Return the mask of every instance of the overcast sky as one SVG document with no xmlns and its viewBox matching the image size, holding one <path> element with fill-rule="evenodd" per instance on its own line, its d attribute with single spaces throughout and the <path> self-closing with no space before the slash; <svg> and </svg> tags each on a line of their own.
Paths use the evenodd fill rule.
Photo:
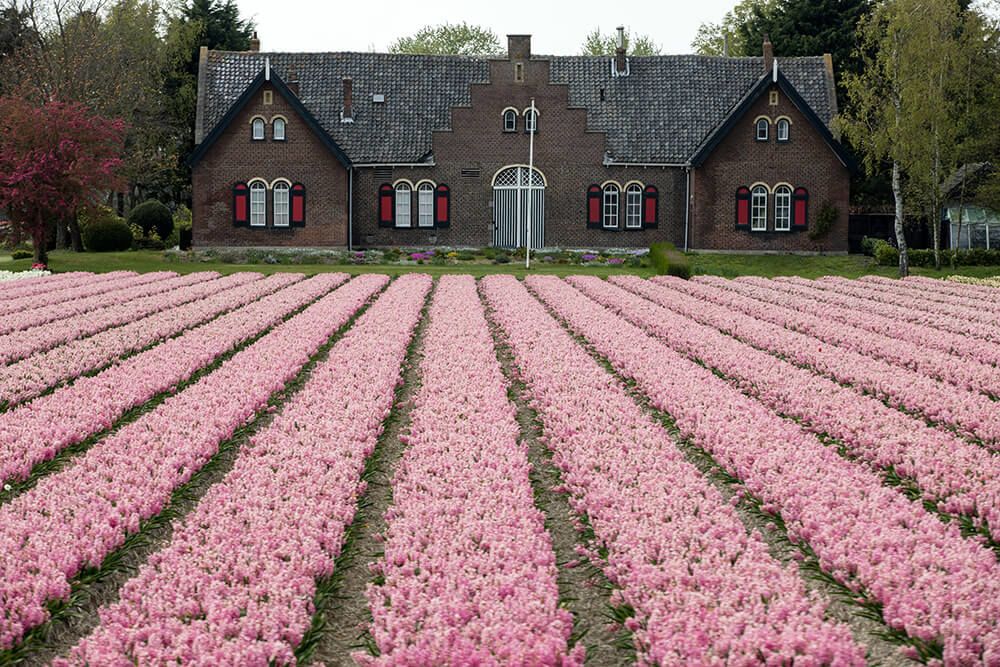
<svg viewBox="0 0 1000 667">
<path fill-rule="evenodd" d="M 411 34 L 424 25 L 464 21 L 490 28 L 498 35 L 505 49 L 507 33 L 532 33 L 532 51 L 539 54 L 562 55 L 578 54 L 585 35 L 597 27 L 607 34 L 618 25 L 625 25 L 633 31 L 650 35 L 665 54 L 691 52 L 691 42 L 699 25 L 705 21 L 717 21 L 735 4 L 736 0 L 634 0 L 623 2 L 589 0 L 561 3 L 538 0 L 404 0 L 236 0 L 243 17 L 253 17 L 258 27 L 262 51 L 383 51 L 398 37 Z"/>
</svg>

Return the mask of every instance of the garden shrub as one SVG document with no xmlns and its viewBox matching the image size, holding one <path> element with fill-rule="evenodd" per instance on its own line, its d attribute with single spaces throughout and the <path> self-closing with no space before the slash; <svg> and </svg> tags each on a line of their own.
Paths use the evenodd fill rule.
<svg viewBox="0 0 1000 667">
<path fill-rule="evenodd" d="M 884 240 L 872 237 L 864 236 L 861 241 L 861 248 L 864 255 L 874 257 L 875 249 L 876 245 Z"/>
<path fill-rule="evenodd" d="M 839 215 L 839 210 L 829 202 L 825 202 L 821 206 L 814 222 L 808 232 L 808 237 L 814 241 L 824 238 L 832 228 L 836 221 Z"/>
<path fill-rule="evenodd" d="M 494 254 L 493 261 L 497 264 L 502 264 L 511 263 L 511 258 L 509 254 L 503 253 L 498 252 Z"/>
<path fill-rule="evenodd" d="M 659 275 L 671 275 L 685 279 L 689 279 L 691 275 L 690 265 L 686 256 L 676 249 L 673 244 L 665 242 L 658 242 L 651 245 L 649 255 L 652 264 Z"/>
<path fill-rule="evenodd" d="M 164 238 L 165 245 L 168 247 L 178 247 L 182 250 L 186 250 L 191 247 L 192 235 L 192 212 L 185 205 L 180 205 L 175 212 L 173 216 L 173 230 L 168 237 Z"/>
<path fill-rule="evenodd" d="M 119 218 L 110 220 L 101 220 L 89 222 L 82 231 L 84 244 L 87 249 L 94 252 L 104 252 L 128 250 L 131 246 L 133 240 L 132 233 L 128 225 Z"/>
<path fill-rule="evenodd" d="M 154 231 L 161 240 L 169 237 L 174 227 L 173 216 L 167 206 L 157 200 L 149 200 L 132 209 L 128 216 L 128 224 L 137 226 L 142 229 L 144 235 L 150 236 Z"/>
<path fill-rule="evenodd" d="M 899 259 L 898 249 L 893 246 L 884 240 L 878 239 L 873 245 L 873 256 L 877 264 L 883 266 L 893 266 L 898 265 Z"/>
<path fill-rule="evenodd" d="M 17 248 L 12 253 L 12 258 L 15 260 L 25 259 L 29 259 L 34 256 L 33 251 L 28 249 L 22 248 Z"/>
</svg>

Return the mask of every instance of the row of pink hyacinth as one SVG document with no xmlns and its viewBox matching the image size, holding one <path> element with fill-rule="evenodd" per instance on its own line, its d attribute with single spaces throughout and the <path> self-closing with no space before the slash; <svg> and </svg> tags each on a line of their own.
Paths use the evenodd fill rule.
<svg viewBox="0 0 1000 667">
<path fill-rule="evenodd" d="M 160 281 L 156 284 L 161 291 L 156 294 L 126 301 L 106 299 L 106 306 L 59 320 L 0 335 L 0 363 L 6 364 L 79 338 L 91 335 L 112 327 L 119 326 L 156 312 L 210 295 L 215 292 L 215 282 L 220 276 L 214 272 L 199 272 Z"/>
<path fill-rule="evenodd" d="M 982 394 L 962 389 L 884 361 L 823 342 L 809 335 L 789 330 L 766 321 L 767 313 L 774 308 L 766 303 L 747 304 L 747 315 L 730 309 L 711 311 L 704 306 L 723 291 L 705 284 L 659 275 L 652 281 L 670 290 L 670 307 L 700 322 L 717 328 L 757 348 L 766 350 L 798 365 L 810 367 L 817 372 L 854 387 L 857 392 L 870 392 L 908 411 L 919 412 L 933 421 L 951 426 L 992 448 L 1000 447 L 1000 411 L 996 410 L 997 403 Z"/>
<path fill-rule="evenodd" d="M 632 379 L 655 407 L 672 416 L 681 434 L 709 454 L 753 496 L 761 501 L 761 510 L 782 516 L 790 541 L 804 543 L 817 555 L 819 567 L 851 590 L 882 605 L 882 614 L 887 625 L 928 646 L 941 645 L 945 665 L 998 664 L 1000 657 L 1000 565 L 992 551 L 963 537 L 955 523 L 945 524 L 894 489 L 884 487 L 876 473 L 844 458 L 789 420 L 783 418 L 696 363 L 685 358 L 557 278 L 533 276 L 526 279 L 548 305 L 561 314 L 573 330 L 584 337 L 624 376 Z"/>
<path fill-rule="evenodd" d="M 936 350 L 964 359 L 969 359 L 993 366 L 1000 364 L 1000 344 L 963 334 L 953 333 L 922 324 L 904 321 L 865 309 L 871 301 L 846 296 L 841 299 L 839 304 L 822 300 L 826 292 L 816 288 L 756 277 L 742 277 L 725 283 L 727 288 L 739 291 L 741 287 L 754 288 L 753 297 L 773 303 L 783 304 L 790 296 L 796 299 L 796 308 L 804 312 L 834 320 L 897 340 L 907 341 L 926 350 Z M 707 280 L 698 276 L 699 281 Z M 721 287 L 721 283 L 711 283 Z"/>
<path fill-rule="evenodd" d="M 45 279 L 49 282 L 34 280 L 26 281 L 23 285 L 19 282 L 15 288 L 6 284 L 0 292 L 0 316 L 48 306 L 78 297 L 78 295 L 87 296 L 114 289 L 121 279 L 136 276 L 134 272 L 118 271 L 103 274 L 76 273 L 58 274 Z"/>
<path fill-rule="evenodd" d="M 395 281 L 311 372 L 303 388 L 291 397 L 271 423 L 241 448 L 231 471 L 209 490 L 184 522 L 176 527 L 169 545 L 151 556 L 135 577 L 123 585 L 118 601 L 99 610 L 101 624 L 78 644 L 62 664 L 151 664 L 257 665 L 294 663 L 293 651 L 310 625 L 317 579 L 330 575 L 365 484 L 360 477 L 391 408 L 405 354 L 432 280 L 412 273 Z M 368 276 L 341 289 L 354 292 L 354 306 L 371 290 L 385 284 L 386 278 Z M 340 322 L 347 311 L 341 310 L 334 319 Z M 347 293 L 338 298 L 346 305 Z"/>
<path fill-rule="evenodd" d="M 275 325 L 290 313 L 316 299 L 347 279 L 347 274 L 326 274 L 277 292 L 134 356 L 91 377 L 79 378 L 76 382 L 0 415 L 0 482 L 25 480 L 34 466 L 53 457 L 65 448 L 109 427 L 127 411 L 172 388 L 237 345 Z M 262 286 L 287 284 L 302 279 L 301 274 L 278 274 Z"/>
<path fill-rule="evenodd" d="M 288 383 L 323 343 L 387 281 L 383 275 L 356 279 L 277 327 L 206 376 L 90 448 L 69 467 L 41 479 L 38 484 L 0 508 L 0 648 L 16 644 L 26 631 L 47 620 L 47 602 L 66 599 L 71 590 L 71 580 L 84 568 L 99 566 L 108 554 L 121 546 L 129 535 L 139 530 L 143 521 L 160 513 L 169 504 L 173 490 L 186 482 L 218 452 L 219 445 L 266 407 L 270 397 Z"/>
<path fill-rule="evenodd" d="M 964 390 L 978 392 L 993 396 L 1000 396 L 1000 369 L 974 358 L 958 357 L 939 350 L 925 348 L 912 343 L 807 312 L 812 302 L 790 295 L 776 298 L 764 290 L 748 285 L 718 278 L 704 278 L 697 281 L 712 288 L 704 295 L 713 302 L 725 306 L 733 311 L 753 315 L 766 321 L 810 336 L 829 344 L 902 367 L 955 386 Z"/>
<path fill-rule="evenodd" d="M 614 276 L 611 283 L 588 277 L 572 277 L 567 281 L 598 302 L 624 316 L 627 320 L 651 333 L 677 351 L 721 372 L 736 386 L 780 414 L 794 418 L 810 431 L 839 439 L 851 455 L 878 469 L 892 469 L 900 476 L 915 481 L 926 499 L 936 503 L 939 511 L 971 517 L 974 522 L 992 531 L 993 538 L 1000 541 L 1000 467 L 995 454 L 889 407 L 873 397 L 864 395 L 744 344 L 714 328 L 702 325 L 661 305 L 672 299 L 662 288 L 633 276 Z M 725 314 L 725 307 L 705 303 L 703 307 Z"/>
<path fill-rule="evenodd" d="M 76 315 L 103 308 L 116 303 L 124 303 L 133 299 L 159 294 L 170 289 L 168 279 L 177 278 L 177 274 L 167 271 L 121 277 L 120 279 L 90 285 L 88 289 L 78 290 L 72 298 L 58 302 L 32 308 L 19 308 L 17 312 L 0 320 L 0 335 L 35 327 L 57 320 L 67 319 Z"/>
<path fill-rule="evenodd" d="M 825 279 L 815 280 L 808 280 L 796 277 L 777 277 L 776 281 L 814 287 L 825 293 L 824 300 L 839 302 L 844 297 L 854 297 L 865 302 L 865 310 L 901 320 L 929 326 L 954 333 L 981 338 L 1000 344 L 1000 329 L 997 325 L 995 316 L 982 319 L 965 315 L 956 317 L 928 308 L 926 302 L 910 297 L 897 296 L 892 300 L 888 295 L 888 291 L 871 286 L 865 287 L 863 283 L 856 281 L 833 282 Z"/>
<path fill-rule="evenodd" d="M 597 541 L 592 550 L 607 549 L 606 560 L 592 555 L 616 588 L 612 604 L 628 603 L 637 613 L 625 623 L 634 636 L 640 663 L 665 665 L 724 664 L 862 665 L 865 654 L 845 626 L 824 620 L 825 599 L 806 591 L 795 564 L 783 565 L 773 558 L 758 532 L 748 533 L 734 509 L 672 443 L 671 435 L 630 398 L 621 384 L 590 357 L 513 276 L 493 276 L 482 279 L 482 291 L 506 337 L 544 428 L 544 439 L 562 476 L 572 507 L 588 517 Z M 615 342 L 625 354 L 644 359 L 645 351 L 617 338 Z M 531 285 L 544 288 L 547 283 L 531 279 Z M 599 308 L 577 302 L 573 307 Z"/>
<path fill-rule="evenodd" d="M 583 663 L 584 646 L 578 645 L 569 656 L 566 643 L 572 631 L 572 614 L 560 608 L 555 555 L 542 513 L 535 507 L 527 453 L 520 440 L 515 406 L 507 399 L 507 383 L 500 367 L 472 276 L 444 276 L 439 281 L 422 338 L 421 385 L 416 394 L 405 449 L 392 481 L 393 505 L 387 510 L 384 557 L 372 568 L 385 582 L 368 588 L 367 595 L 373 620 L 371 629 L 380 657 L 357 656 L 366 665 L 494 664 L 509 665 L 567 665 Z"/>
<path fill-rule="evenodd" d="M 997 324 L 996 313 L 992 313 L 974 305 L 968 305 L 961 303 L 938 301 L 927 298 L 923 291 L 899 285 L 887 290 L 885 285 L 868 281 L 852 280 L 836 276 L 825 276 L 815 281 L 820 285 L 831 289 L 869 298 L 876 302 L 915 308 L 921 311 L 940 317 L 959 319 L 980 323 L 994 330 L 998 329 Z"/>
<path fill-rule="evenodd" d="M 981 339 L 995 343 L 1000 343 L 1000 337 L 995 336 L 994 327 L 979 323 L 936 315 L 914 307 L 907 307 L 878 302 L 865 295 L 852 295 L 832 290 L 832 285 L 820 281 L 803 279 L 798 277 L 775 277 L 773 282 L 796 288 L 809 290 L 811 297 L 819 301 L 852 308 L 852 303 L 858 302 L 862 304 L 861 310 L 896 320 L 902 323 L 909 323 L 925 326 L 955 335 Z"/>
<path fill-rule="evenodd" d="M 961 306 L 979 311 L 991 311 L 996 314 L 1000 314 L 1000 303 L 996 302 L 996 297 L 984 299 L 982 294 L 956 283 L 950 283 L 939 280 L 932 281 L 937 284 L 916 281 L 890 279 L 880 276 L 865 276 L 858 281 L 864 284 L 871 284 L 882 289 L 891 289 L 933 302 Z"/>
<path fill-rule="evenodd" d="M 12 405 L 36 396 L 55 384 L 103 367 L 120 357 L 134 352 L 216 316 L 225 311 L 244 305 L 280 288 L 301 279 L 301 275 L 290 277 L 277 277 L 261 280 L 260 273 L 238 272 L 213 282 L 215 292 L 205 298 L 174 307 L 114 328 L 36 354 L 0 368 L 0 404 Z"/>
</svg>

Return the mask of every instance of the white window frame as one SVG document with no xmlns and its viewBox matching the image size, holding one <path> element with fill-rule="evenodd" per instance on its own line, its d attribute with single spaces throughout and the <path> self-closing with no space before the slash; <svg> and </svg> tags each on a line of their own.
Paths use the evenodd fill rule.
<svg viewBox="0 0 1000 667">
<path fill-rule="evenodd" d="M 789 141 L 790 133 L 790 122 L 786 119 L 782 118 L 777 121 L 776 128 L 776 140 L 779 142 L 785 142 Z"/>
<path fill-rule="evenodd" d="M 417 190 L 418 212 L 418 227 L 423 228 L 434 228 L 434 185 L 428 181 L 418 184 Z"/>
<path fill-rule="evenodd" d="M 602 228 L 607 229 L 618 229 L 619 225 L 619 210 L 620 190 L 616 184 L 606 184 L 603 189 L 602 204 Z"/>
<path fill-rule="evenodd" d="M 780 185 L 775 188 L 774 193 L 774 227 L 775 231 L 791 231 L 791 219 L 792 191 L 790 187 L 785 185 Z"/>
<path fill-rule="evenodd" d="M 275 227 L 290 227 L 290 187 L 287 182 L 281 181 L 273 184 L 272 189 L 272 204 L 273 214 L 272 225 Z"/>
<path fill-rule="evenodd" d="M 537 126 L 538 112 L 537 108 L 533 110 L 529 108 L 524 111 L 524 115 L 525 133 L 537 133 Z"/>
<path fill-rule="evenodd" d="M 277 141 L 284 141 L 286 138 L 286 123 L 285 119 L 279 117 L 272 120 L 272 131 L 273 139 Z M 280 127 L 280 133 L 278 132 Z"/>
<path fill-rule="evenodd" d="M 250 227 L 262 227 L 266 226 L 266 193 L 267 189 L 266 184 L 260 181 L 255 181 L 249 184 L 250 218 Z"/>
<path fill-rule="evenodd" d="M 762 142 L 769 140 L 769 121 L 765 118 L 759 118 L 755 123 L 755 139 Z"/>
<path fill-rule="evenodd" d="M 400 182 L 395 185 L 394 192 L 394 198 L 395 202 L 394 211 L 394 226 L 398 228 L 409 228 L 412 226 L 411 219 L 411 198 L 412 186 L 407 182 Z"/>
<path fill-rule="evenodd" d="M 763 185 L 756 185 L 751 190 L 750 227 L 751 231 L 767 231 L 768 189 Z"/>
<path fill-rule="evenodd" d="M 261 141 L 265 140 L 266 128 L 265 129 L 266 121 L 262 118 L 258 117 L 251 120 L 252 130 L 252 140 L 257 141 Z"/>
<path fill-rule="evenodd" d="M 503 132 L 517 132 L 517 124 L 518 112 L 514 109 L 506 109 L 503 114 Z"/>
<path fill-rule="evenodd" d="M 625 225 L 626 229 L 641 229 L 643 226 L 642 211 L 643 186 L 637 183 L 632 183 L 626 187 L 626 210 Z"/>
</svg>

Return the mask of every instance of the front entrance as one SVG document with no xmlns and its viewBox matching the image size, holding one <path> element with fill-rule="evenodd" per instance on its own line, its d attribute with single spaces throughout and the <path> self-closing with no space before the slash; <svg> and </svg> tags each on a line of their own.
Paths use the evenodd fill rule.
<svg viewBox="0 0 1000 667">
<path fill-rule="evenodd" d="M 519 248 L 527 245 L 529 208 L 531 221 L 531 249 L 544 248 L 544 205 L 545 179 L 542 173 L 536 169 L 531 171 L 529 180 L 529 167 L 525 165 L 511 165 L 498 171 L 493 180 L 493 246 L 504 248 Z"/>
</svg>

